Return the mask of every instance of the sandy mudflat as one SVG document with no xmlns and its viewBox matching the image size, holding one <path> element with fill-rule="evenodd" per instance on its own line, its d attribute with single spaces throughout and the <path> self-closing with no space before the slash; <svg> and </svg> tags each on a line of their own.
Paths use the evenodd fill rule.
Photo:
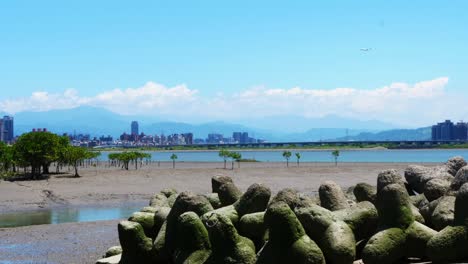
<svg viewBox="0 0 468 264">
<path fill-rule="evenodd" d="M 375 184 L 378 171 L 394 168 L 401 172 L 409 165 L 402 163 L 341 163 L 336 166 L 329 163 L 303 163 L 298 167 L 293 162 L 288 169 L 284 163 L 243 163 L 240 169 L 225 170 L 222 163 L 186 163 L 180 162 L 176 164 L 176 169 L 172 169 L 172 163 L 151 164 L 136 170 L 132 168 L 128 171 L 112 167 L 85 168 L 81 170 L 82 178 L 72 178 L 67 175 L 53 175 L 47 180 L 36 181 L 0 182 L 0 213 L 64 206 L 117 206 L 123 204 L 139 202 L 146 203 L 151 195 L 169 186 L 180 190 L 189 190 L 201 193 L 210 192 L 211 188 L 210 178 L 215 175 L 228 175 L 233 177 L 236 184 L 244 191 L 253 182 L 263 183 L 270 187 L 274 193 L 283 188 L 290 187 L 311 194 L 316 193 L 321 182 L 331 179 L 345 188 L 360 182 Z M 118 244 L 116 225 L 118 221 L 107 221 L 88 223 L 73 223 L 54 225 L 46 225 L 4 229 L 0 229 L 0 263 L 11 263 L 6 260 L 19 260 L 13 263 L 93 263 L 110 246 Z M 27 250 L 18 250 L 23 248 L 14 245 L 28 244 Z"/>
</svg>

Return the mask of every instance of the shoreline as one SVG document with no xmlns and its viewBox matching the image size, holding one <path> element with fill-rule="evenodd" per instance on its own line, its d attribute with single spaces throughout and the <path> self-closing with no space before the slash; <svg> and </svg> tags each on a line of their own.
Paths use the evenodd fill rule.
<svg viewBox="0 0 468 264">
<path fill-rule="evenodd" d="M 241 190 L 245 190 L 249 186 L 256 182 L 265 184 L 271 188 L 273 193 L 283 188 L 294 188 L 304 193 L 315 194 L 321 182 L 332 179 L 345 188 L 360 182 L 375 183 L 376 176 L 381 170 L 390 169 L 397 169 L 402 175 L 405 168 L 411 164 L 419 164 L 429 166 L 435 166 L 442 163 L 386 162 L 339 162 L 337 167 L 333 162 L 300 162 L 298 167 L 295 161 L 290 161 L 288 168 L 285 162 L 242 162 L 239 169 L 237 162 L 231 170 L 231 162 L 227 162 L 225 170 L 223 162 L 176 162 L 176 168 L 172 169 L 172 161 L 144 165 L 136 170 L 131 167 L 128 171 L 115 167 L 107 167 L 106 163 L 95 167 L 79 168 L 79 172 L 82 177 L 76 178 L 64 168 L 64 174 L 52 174 L 46 179 L 40 180 L 0 181 L 0 214 L 24 211 L 45 210 L 51 210 L 69 207 L 115 207 L 132 204 L 147 203 L 151 196 L 164 188 L 174 188 L 179 191 L 188 190 L 198 193 L 207 193 L 211 191 L 211 177 L 218 175 L 226 175 L 232 177 Z"/>
</svg>

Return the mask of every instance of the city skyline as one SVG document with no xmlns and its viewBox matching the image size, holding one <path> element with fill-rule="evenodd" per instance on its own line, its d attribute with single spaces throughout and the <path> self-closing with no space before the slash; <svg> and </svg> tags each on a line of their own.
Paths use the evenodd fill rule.
<svg viewBox="0 0 468 264">
<path fill-rule="evenodd" d="M 468 41 L 465 31 L 468 17 L 462 12 L 468 7 L 466 1 L 452 1 L 450 5 L 439 1 L 409 2 L 400 0 L 391 2 L 357 1 L 321 1 L 317 2 L 293 1 L 286 5 L 269 1 L 224 3 L 212 1 L 180 4 L 145 1 L 130 11 L 121 3 L 113 3 L 112 12 L 100 12 L 108 7 L 105 1 L 97 3 L 87 0 L 72 4 L 49 1 L 25 5 L 17 2 L 5 3 L 0 11 L 0 30 L 6 38 L 0 44 L 0 55 L 2 59 L 0 85 L 7 93 L 0 93 L 0 111 L 11 114 L 27 111 L 45 111 L 83 106 L 98 106 L 123 115 L 145 114 L 169 117 L 180 122 L 225 120 L 236 122 L 246 117 L 256 118 L 281 115 L 314 118 L 333 115 L 361 120 L 377 119 L 403 127 L 418 127 L 449 118 L 453 120 L 467 119 L 468 111 L 452 105 L 461 105 L 468 100 L 468 77 L 465 73 Z"/>
</svg>

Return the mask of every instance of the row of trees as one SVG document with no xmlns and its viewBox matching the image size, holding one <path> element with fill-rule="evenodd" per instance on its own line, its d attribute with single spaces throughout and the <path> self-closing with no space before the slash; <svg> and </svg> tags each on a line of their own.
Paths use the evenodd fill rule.
<svg viewBox="0 0 468 264">
<path fill-rule="evenodd" d="M 19 168 L 23 168 L 26 173 L 26 168 L 31 168 L 31 177 L 34 179 L 43 174 L 50 174 L 49 169 L 52 163 L 56 163 L 57 167 L 57 171 L 64 165 L 73 166 L 75 172 L 75 176 L 79 178 L 78 167 L 86 160 L 90 160 L 98 157 L 101 153 L 88 150 L 89 149 L 73 146 L 71 146 L 68 137 L 58 135 L 48 132 L 30 132 L 19 137 L 14 145 L 10 146 L 0 142 L 0 171 L 2 175 L 7 175 L 16 173 Z"/>
<path fill-rule="evenodd" d="M 287 168 L 288 166 L 289 168 L 289 159 L 291 158 L 292 154 L 290 151 L 284 151 L 282 154 L 286 161 Z M 339 150 L 334 150 L 333 152 L 332 150 L 332 155 L 335 161 L 335 166 L 337 166 L 338 158 L 340 154 Z M 295 153 L 295 155 L 297 160 L 297 164 L 299 167 L 299 163 L 301 156 L 302 155 L 298 152 Z"/>
<path fill-rule="evenodd" d="M 231 159 L 231 165 L 232 165 L 231 169 L 234 169 L 234 162 L 236 161 L 238 162 L 238 166 L 240 169 L 240 161 L 242 160 L 242 156 L 241 153 L 233 151 L 230 151 L 226 149 L 221 149 L 218 154 L 219 156 L 223 158 L 224 162 L 224 169 L 226 169 L 226 164 L 228 159 Z"/>
<path fill-rule="evenodd" d="M 134 151 L 129 151 L 131 152 L 124 151 L 126 152 L 112 153 L 108 154 L 108 159 L 114 164 L 122 165 L 122 168 L 129 170 L 129 166 L 130 162 L 134 163 L 135 167 L 135 169 L 138 169 L 138 163 L 142 164 L 143 159 L 151 159 L 151 154 L 142 152 Z"/>
</svg>

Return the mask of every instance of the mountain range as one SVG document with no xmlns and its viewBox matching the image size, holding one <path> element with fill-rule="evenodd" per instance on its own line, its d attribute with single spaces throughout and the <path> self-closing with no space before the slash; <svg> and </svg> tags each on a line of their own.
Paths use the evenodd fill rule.
<svg viewBox="0 0 468 264">
<path fill-rule="evenodd" d="M 312 141 L 341 139 L 360 140 L 358 139 L 377 140 L 386 138 L 398 140 L 407 139 L 425 139 L 427 135 L 427 128 L 398 130 L 394 125 L 374 120 L 363 121 L 335 116 L 327 116 L 320 118 L 308 118 L 297 116 L 281 116 L 252 119 L 248 118 L 234 122 L 220 121 L 201 123 L 179 122 L 171 121 L 166 117 L 138 116 L 128 116 L 120 115 L 102 108 L 92 107 L 80 107 L 72 109 L 56 110 L 44 112 L 23 112 L 15 114 L 15 135 L 30 131 L 34 128 L 46 128 L 52 132 L 60 134 L 64 133 L 75 134 L 89 134 L 93 136 L 109 135 L 116 137 L 124 132 L 129 133 L 131 121 L 135 120 L 139 121 L 140 131 L 146 134 L 165 134 L 193 132 L 195 138 L 206 138 L 209 133 L 219 133 L 227 137 L 231 136 L 234 131 L 248 132 L 250 137 L 261 138 L 271 142 L 284 141 L 296 142 L 301 141 Z"/>
</svg>

